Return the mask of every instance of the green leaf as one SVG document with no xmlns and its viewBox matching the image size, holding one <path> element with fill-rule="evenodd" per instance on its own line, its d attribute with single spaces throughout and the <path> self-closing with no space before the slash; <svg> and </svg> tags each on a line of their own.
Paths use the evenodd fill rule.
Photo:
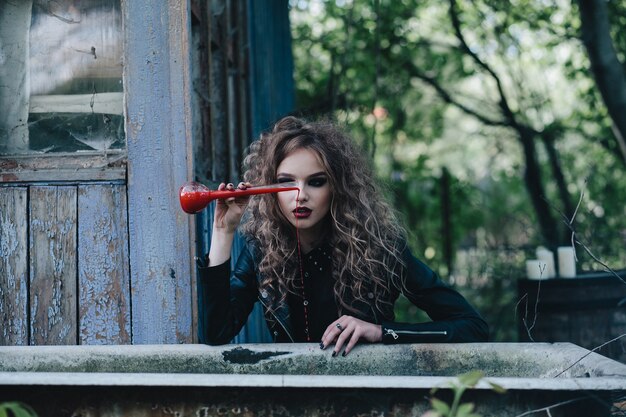
<svg viewBox="0 0 626 417">
<path fill-rule="evenodd" d="M 503 394 L 504 394 L 507 392 L 506 388 L 503 387 L 495 383 L 488 381 L 487 381 L 488 383 L 496 393 Z"/>
<path fill-rule="evenodd" d="M 431 400 L 431 404 L 434 409 L 439 413 L 445 416 L 449 415 L 450 411 L 450 407 L 444 402 L 436 398 L 432 398 Z"/>
<path fill-rule="evenodd" d="M 481 371 L 472 371 L 458 376 L 459 381 L 464 385 L 470 387 L 472 387 L 476 385 L 479 381 L 481 379 L 484 377 L 484 373 Z"/>
<path fill-rule="evenodd" d="M 457 412 L 456 417 L 469 417 L 471 414 L 474 408 L 474 404 L 472 403 L 465 403 L 460 405 L 459 406 Z"/>
<path fill-rule="evenodd" d="M 37 415 L 35 414 L 33 414 L 26 409 L 19 407 L 15 407 L 17 408 L 13 408 L 12 411 L 15 417 L 32 417 Z"/>
<path fill-rule="evenodd" d="M 14 417 L 36 417 L 37 415 L 35 411 L 29 406 L 25 404 L 17 402 L 12 402 L 10 403 L 6 403 L 0 406 L 0 417 L 7 417 L 8 413 L 4 410 L 11 411 Z"/>
</svg>

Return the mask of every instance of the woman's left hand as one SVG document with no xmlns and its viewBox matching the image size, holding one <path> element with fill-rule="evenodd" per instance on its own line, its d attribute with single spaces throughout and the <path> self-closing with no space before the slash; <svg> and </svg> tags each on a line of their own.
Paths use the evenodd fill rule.
<svg viewBox="0 0 626 417">
<path fill-rule="evenodd" d="M 347 355 L 360 340 L 375 343 L 382 341 L 382 326 L 364 321 L 348 315 L 343 316 L 331 323 L 323 334 L 320 346 L 324 349 L 334 342 L 335 346 L 333 353 L 334 357 L 340 352 L 342 347 L 347 343 L 343 352 L 343 356 Z"/>
</svg>

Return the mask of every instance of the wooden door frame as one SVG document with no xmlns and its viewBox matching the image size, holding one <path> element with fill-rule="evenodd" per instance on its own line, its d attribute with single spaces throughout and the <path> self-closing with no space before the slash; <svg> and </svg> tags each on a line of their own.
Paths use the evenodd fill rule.
<svg viewBox="0 0 626 417">
<path fill-rule="evenodd" d="M 178 198 L 179 187 L 192 176 L 193 168 L 191 122 L 190 21 L 189 2 L 177 0 L 161 0 L 148 3 L 142 0 L 124 0 L 122 4 L 124 20 L 124 82 L 128 165 L 129 241 L 132 311 L 132 344 L 162 343 L 192 343 L 195 339 L 195 327 L 193 317 L 195 293 L 195 270 L 193 266 L 195 229 L 194 219 L 180 209 Z"/>
</svg>

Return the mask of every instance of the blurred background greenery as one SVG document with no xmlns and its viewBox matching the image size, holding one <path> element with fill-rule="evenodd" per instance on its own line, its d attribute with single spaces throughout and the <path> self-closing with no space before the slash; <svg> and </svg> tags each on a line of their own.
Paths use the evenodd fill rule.
<svg viewBox="0 0 626 417">
<path fill-rule="evenodd" d="M 346 125 L 373 160 L 378 174 L 409 230 L 413 252 L 469 298 L 489 320 L 493 341 L 515 341 L 516 280 L 525 275 L 524 260 L 534 258 L 537 245 L 552 248 L 575 243 L 579 272 L 624 268 L 626 264 L 626 83 L 626 1 L 501 0 L 292 0 L 290 14 L 294 53 L 297 112 L 306 117 L 331 117 Z M 396 310 L 400 320 L 414 314 L 417 310 L 402 298 Z"/>
</svg>

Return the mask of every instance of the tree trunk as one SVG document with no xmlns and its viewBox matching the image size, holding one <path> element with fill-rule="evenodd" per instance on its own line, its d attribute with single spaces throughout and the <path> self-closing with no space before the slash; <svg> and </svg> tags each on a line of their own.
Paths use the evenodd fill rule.
<svg viewBox="0 0 626 417">
<path fill-rule="evenodd" d="M 443 253 L 444 262 L 447 268 L 447 275 L 450 276 L 453 270 L 453 262 L 454 256 L 453 243 L 452 210 L 453 203 L 451 201 L 451 176 L 447 168 L 443 167 L 440 183 L 441 191 L 441 202 Z"/>
<path fill-rule="evenodd" d="M 558 158 L 558 154 L 554 146 L 553 138 L 550 138 L 543 135 L 542 139 L 548 155 L 549 163 L 562 205 L 563 214 L 569 218 L 573 216 L 575 208 L 572 203 L 570 195 L 567 189 L 567 184 Z M 561 244 L 568 242 L 571 231 L 567 228 L 561 228 Z"/>
<path fill-rule="evenodd" d="M 535 140 L 535 135 L 533 131 L 523 126 L 519 125 L 515 127 L 518 132 L 524 155 L 526 168 L 524 175 L 524 181 L 536 214 L 538 223 L 543 236 L 548 247 L 557 247 L 559 243 L 558 229 L 554 218 L 551 212 L 549 203 L 547 202 L 541 178 L 540 166 L 537 160 L 534 138 Z"/>
<path fill-rule="evenodd" d="M 608 18 L 608 12 L 605 0 L 579 0 L 582 30 L 582 40 L 587 50 L 595 80 L 614 125 L 615 136 L 625 161 L 626 159 L 626 77 L 622 66 L 616 54 L 610 34 L 610 24 Z"/>
</svg>

